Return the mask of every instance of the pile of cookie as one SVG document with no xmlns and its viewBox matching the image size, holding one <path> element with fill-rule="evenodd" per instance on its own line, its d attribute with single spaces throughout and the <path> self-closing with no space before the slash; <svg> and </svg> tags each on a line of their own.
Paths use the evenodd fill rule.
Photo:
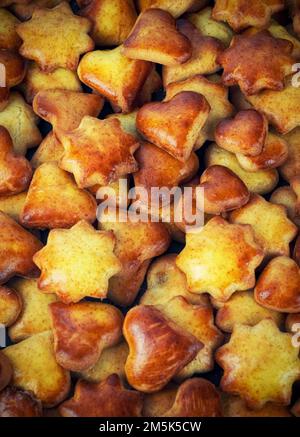
<svg viewBox="0 0 300 437">
<path fill-rule="evenodd" d="M 8 345 L 0 350 L 0 416 L 136 416 L 153 417 L 284 416 L 300 415 L 300 266 L 300 157 L 300 1 L 294 0 L 91 0 L 69 2 L 58 0 L 0 0 L 0 101 L 0 324 L 7 329 Z M 120 179 L 149 192 L 154 187 L 204 188 L 204 226 L 191 231 L 187 220 L 176 220 L 176 203 L 169 205 L 173 213 L 167 222 L 162 207 L 157 220 L 120 220 L 130 206 L 118 192 Z M 119 216 L 109 212 L 103 221 L 97 216 L 98 190 L 104 187 L 114 190 Z M 153 212 L 144 205 L 148 218 Z"/>
</svg>

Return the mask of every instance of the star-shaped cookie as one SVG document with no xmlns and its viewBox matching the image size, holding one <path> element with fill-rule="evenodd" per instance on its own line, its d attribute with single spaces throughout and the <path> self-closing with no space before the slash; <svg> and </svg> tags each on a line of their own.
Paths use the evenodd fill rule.
<svg viewBox="0 0 300 437">
<path fill-rule="evenodd" d="M 60 67 L 76 70 L 79 60 L 80 55 L 94 49 L 94 41 L 87 35 L 91 28 L 91 24 L 88 19 L 74 15 L 69 5 L 65 1 L 52 9 L 42 8 L 38 8 L 34 10 L 31 19 L 22 23 L 17 26 L 17 33 L 24 40 L 19 52 L 26 58 L 36 61 L 41 68 L 45 71 L 52 71 Z"/>
<path fill-rule="evenodd" d="M 111 232 L 96 231 L 90 224 L 85 221 L 80 221 L 70 229 L 59 229 L 51 230 L 49 234 L 46 246 L 34 256 L 34 261 L 39 267 L 41 271 L 41 275 L 38 281 L 38 285 L 42 292 L 49 293 L 56 293 L 59 298 L 65 303 L 76 302 L 87 296 L 101 298 L 105 298 L 108 290 L 108 281 L 110 277 L 117 273 L 121 267 L 120 262 L 114 254 L 115 238 Z"/>
<path fill-rule="evenodd" d="M 239 325 L 235 327 L 229 342 L 218 350 L 216 354 L 217 361 L 224 370 L 224 374 L 221 381 L 221 388 L 226 392 L 239 395 L 246 401 L 249 408 L 260 409 L 268 402 L 273 402 L 287 406 L 290 402 L 293 383 L 299 378 L 300 372 L 299 347 L 294 347 L 292 343 L 291 334 L 282 333 L 271 319 L 266 319 L 252 327 L 245 325 Z"/>
<path fill-rule="evenodd" d="M 126 133 L 121 127 L 119 120 L 113 118 L 102 120 L 89 116 L 85 116 L 82 120 L 78 128 L 70 132 L 59 132 L 58 136 L 64 147 L 65 152 L 59 164 L 61 168 L 72 173 L 77 183 L 80 188 L 90 187 L 97 184 L 101 185 L 105 185 L 131 173 L 137 171 L 138 167 L 133 155 L 139 146 L 138 140 L 131 135 Z"/>
<path fill-rule="evenodd" d="M 220 217 L 210 219 L 204 227 L 195 231 L 191 232 L 186 235 L 186 246 L 178 256 L 176 262 L 177 266 L 186 274 L 189 290 L 195 293 L 208 293 L 215 298 L 222 301 L 227 301 L 233 293 L 239 290 L 247 290 L 255 285 L 255 270 L 261 262 L 263 258 L 263 253 L 261 248 L 256 242 L 254 238 L 254 232 L 250 226 L 232 225 Z"/>
<path fill-rule="evenodd" d="M 262 31 L 252 35 L 238 35 L 234 37 L 229 48 L 219 55 L 218 60 L 224 69 L 222 77 L 223 83 L 227 86 L 239 85 L 242 91 L 247 95 L 254 95 L 265 89 L 276 90 L 282 90 L 284 87 L 284 78 L 292 73 L 292 67 L 295 62 L 291 54 L 294 45 L 289 41 L 282 39 L 275 38 L 267 31 Z"/>
</svg>

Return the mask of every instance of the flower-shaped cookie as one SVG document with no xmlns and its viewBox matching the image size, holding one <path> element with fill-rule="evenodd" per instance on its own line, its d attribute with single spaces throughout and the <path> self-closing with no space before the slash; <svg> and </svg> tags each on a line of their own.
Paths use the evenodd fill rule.
<svg viewBox="0 0 300 437">
<path fill-rule="evenodd" d="M 274 322 L 270 319 L 266 319 L 252 327 L 245 325 L 240 325 L 236 326 L 229 342 L 218 350 L 216 354 L 217 361 L 224 370 L 224 374 L 221 381 L 221 388 L 226 392 L 240 395 L 247 403 L 247 407 L 260 409 L 268 402 L 273 402 L 287 406 L 290 402 L 293 383 L 300 377 L 300 361 L 298 357 L 299 351 L 299 347 L 293 347 L 290 334 L 280 332 Z"/>
<path fill-rule="evenodd" d="M 272 15 L 284 8 L 284 0 L 253 0 L 249 2 L 246 0 L 216 0 L 215 5 L 212 12 L 212 16 L 215 20 L 227 22 L 235 32 L 239 32 L 244 29 L 251 26 L 262 28 L 268 25 L 269 22 Z"/>
<path fill-rule="evenodd" d="M 52 71 L 60 67 L 76 70 L 79 60 L 80 55 L 93 49 L 95 44 L 88 34 L 91 29 L 91 24 L 88 19 L 74 15 L 69 5 L 65 1 L 52 9 L 40 8 L 35 9 L 30 20 L 20 24 L 17 27 L 17 32 L 23 41 L 20 52 L 24 57 L 36 61 L 41 68 L 45 71 Z"/>
<path fill-rule="evenodd" d="M 230 222 L 237 224 L 246 224 L 251 225 L 254 231 L 255 237 L 263 249 L 266 257 L 270 257 L 274 256 L 283 255 L 289 256 L 290 250 L 289 245 L 294 238 L 296 237 L 298 230 L 297 226 L 292 223 L 287 217 L 286 209 L 280 205 L 274 205 L 267 201 L 261 196 L 253 194 L 247 204 L 241 208 L 234 211 L 230 214 Z"/>
<path fill-rule="evenodd" d="M 229 48 L 224 51 L 218 58 L 218 60 L 224 69 L 222 79 L 224 84 L 228 86 L 238 85 L 246 95 L 251 95 L 256 94 L 265 89 L 276 90 L 282 90 L 284 87 L 284 78 L 292 73 L 292 67 L 295 62 L 291 54 L 294 45 L 289 41 L 275 38 L 267 31 L 262 31 L 252 35 L 239 35 L 234 37 Z"/>
<path fill-rule="evenodd" d="M 66 90 L 81 92 L 82 88 L 81 83 L 78 77 L 76 72 L 65 68 L 58 68 L 51 72 L 46 72 L 41 69 L 35 62 L 29 62 L 28 64 L 27 71 L 22 87 L 25 97 L 27 102 L 31 104 L 36 94 L 40 91 L 59 89 Z"/>
<path fill-rule="evenodd" d="M 120 271 L 120 262 L 114 254 L 115 238 L 111 232 L 106 232 L 96 231 L 90 224 L 85 221 L 80 221 L 70 229 L 59 229 L 51 230 L 48 237 L 47 245 L 34 256 L 34 261 L 41 270 L 41 275 L 38 281 L 38 285 L 41 290 L 46 293 L 56 293 L 61 300 L 66 303 L 77 302 L 87 296 L 101 298 L 106 297 L 109 278 Z"/>
<path fill-rule="evenodd" d="M 138 167 L 133 155 L 140 145 L 136 138 L 122 130 L 119 120 L 113 119 L 100 120 L 86 115 L 82 120 L 78 128 L 69 132 L 59 131 L 59 138 L 63 145 L 65 150 L 64 154 L 59 164 L 61 168 L 72 173 L 77 183 L 80 188 L 90 187 L 97 184 L 101 185 L 105 185 L 120 178 L 130 173 L 137 171 Z"/>
<path fill-rule="evenodd" d="M 60 414 L 64 417 L 140 417 L 143 404 L 143 395 L 136 391 L 125 389 L 122 384 L 119 378 L 116 374 L 111 374 L 105 381 L 96 384 L 81 380 L 76 384 L 74 397 L 64 402 L 59 408 Z"/>
<path fill-rule="evenodd" d="M 263 253 L 261 248 L 256 242 L 254 238 L 254 232 L 250 226 L 232 225 L 220 217 L 215 217 L 208 222 L 202 229 L 198 229 L 186 235 L 186 246 L 178 256 L 176 262 L 177 266 L 186 274 L 187 278 L 188 286 L 191 292 L 198 293 L 208 293 L 218 300 L 227 301 L 233 293 L 239 290 L 246 290 L 254 286 L 255 282 L 255 270 L 261 262 L 263 258 Z"/>
<path fill-rule="evenodd" d="M 170 66 L 183 63 L 190 59 L 192 54 L 192 47 L 189 39 L 177 30 L 174 18 L 166 11 L 159 9 L 148 9 L 140 14 L 130 34 L 123 44 L 123 54 L 132 59 L 138 59 L 157 63 Z"/>
</svg>

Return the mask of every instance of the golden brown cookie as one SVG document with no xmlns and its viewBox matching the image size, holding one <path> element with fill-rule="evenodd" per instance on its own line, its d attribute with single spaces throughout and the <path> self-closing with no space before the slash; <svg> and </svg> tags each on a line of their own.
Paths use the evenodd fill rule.
<svg viewBox="0 0 300 437">
<path fill-rule="evenodd" d="M 162 254 L 168 249 L 170 242 L 170 236 L 168 231 L 163 223 L 135 221 L 130 211 L 127 220 L 125 211 L 117 210 L 119 216 L 115 217 L 113 213 L 107 212 L 104 217 L 100 217 L 99 228 L 107 232 L 113 232 L 116 240 L 115 253 L 120 261 L 122 266 L 120 271 L 110 279 L 108 295 L 113 302 L 123 306 L 128 306 L 132 304 L 138 292 L 146 274 L 151 259 Z"/>
<path fill-rule="evenodd" d="M 36 275 L 38 271 L 32 259 L 33 255 L 42 248 L 42 243 L 33 235 L 24 229 L 10 217 L 2 212 L 0 212 L 0 283 L 2 284 L 8 281 L 12 276 L 19 275 L 29 276 Z"/>
<path fill-rule="evenodd" d="M 18 278 L 10 281 L 9 285 L 18 292 L 22 302 L 22 311 L 14 324 L 9 328 L 8 333 L 11 340 L 16 343 L 41 332 L 48 331 L 52 328 L 51 321 L 51 317 L 49 308 L 49 304 L 56 301 L 57 299 L 55 294 L 45 294 L 40 291 L 37 285 L 37 281 L 33 279 Z"/>
<path fill-rule="evenodd" d="M 289 41 L 275 38 L 267 31 L 262 31 L 252 35 L 239 35 L 234 37 L 229 48 L 219 55 L 218 60 L 223 68 L 222 82 L 227 86 L 239 85 L 243 93 L 250 96 L 256 94 L 265 89 L 274 90 L 282 90 L 284 87 L 284 78 L 292 73 L 292 67 L 295 62 L 291 54 L 294 45 Z M 252 60 L 255 59 L 255 64 Z"/>
<path fill-rule="evenodd" d="M 20 214 L 20 221 L 24 226 L 34 228 L 67 228 L 71 227 L 81 220 L 85 220 L 91 223 L 95 221 L 97 204 L 95 198 L 88 192 L 79 188 L 70 174 L 59 168 L 55 162 L 46 162 L 39 166 L 35 172 L 27 194 L 25 203 Z"/>
<path fill-rule="evenodd" d="M 240 111 L 233 117 L 235 118 L 222 120 L 217 126 L 215 133 L 215 139 L 218 146 L 232 153 L 237 153 L 249 156 L 257 156 L 262 152 L 267 135 L 268 125 L 266 118 L 262 114 L 252 109 Z"/>
<path fill-rule="evenodd" d="M 35 398 L 31 392 L 24 391 L 19 389 L 15 387 L 8 387 L 0 393 L 0 417 L 38 417 L 42 416 L 42 409 L 41 402 Z"/>
<path fill-rule="evenodd" d="M 224 46 L 228 47 L 231 41 L 233 36 L 233 32 L 230 27 L 226 24 L 221 22 L 216 21 L 212 16 L 212 7 L 207 7 L 202 9 L 198 12 L 194 13 L 188 15 L 188 20 L 194 24 L 197 28 L 203 35 L 215 38 L 221 41 L 224 45 Z"/>
<path fill-rule="evenodd" d="M 246 290 L 254 286 L 255 282 L 255 270 L 261 262 L 263 258 L 263 252 L 261 248 L 254 239 L 254 232 L 250 226 L 229 224 L 228 222 L 220 217 L 216 217 L 208 221 L 204 227 L 191 232 L 186 235 L 186 246 L 178 256 L 176 262 L 177 266 L 186 274 L 189 290 L 195 293 L 208 293 L 218 300 L 227 301 L 233 293 L 239 290 Z"/>
<path fill-rule="evenodd" d="M 32 170 L 28 161 L 23 156 L 19 156 L 14 152 L 13 143 L 9 133 L 6 128 L 0 126 L 0 195 L 6 195 L 17 194 L 27 189 L 30 183 L 32 176 Z"/>
<path fill-rule="evenodd" d="M 86 370 L 79 373 L 82 378 L 88 381 L 93 382 L 99 382 L 104 380 L 113 373 L 118 375 L 122 382 L 126 382 L 125 369 L 125 364 L 129 351 L 127 343 L 123 340 L 122 342 L 117 345 L 104 349 L 101 354 L 99 359 L 96 364 L 92 367 Z"/>
<path fill-rule="evenodd" d="M 271 260 L 260 275 L 256 284 L 255 291 L 255 300 L 261 305 L 265 307 L 276 311 L 290 313 L 296 313 L 300 312 L 300 272 L 297 263 L 291 259 L 285 256 L 280 256 Z"/>
<path fill-rule="evenodd" d="M 287 417 L 291 417 L 291 414 L 289 413 L 288 408 L 271 402 L 266 403 L 261 409 L 257 410 L 250 409 L 246 404 L 246 402 L 241 398 L 237 396 L 228 395 L 222 394 L 222 402 L 223 412 L 225 417 Z"/>
<path fill-rule="evenodd" d="M 42 292 L 47 293 L 56 293 L 60 300 L 66 303 L 77 302 L 87 296 L 101 298 L 106 297 L 108 289 L 108 282 L 109 278 L 118 272 L 121 267 L 120 262 L 113 252 L 115 244 L 115 238 L 112 232 L 96 231 L 90 224 L 85 221 L 80 221 L 70 229 L 59 229 L 51 230 L 49 234 L 46 246 L 34 256 L 34 261 L 41 271 L 41 275 L 38 281 L 38 285 Z"/>
<path fill-rule="evenodd" d="M 16 27 L 19 23 L 19 20 L 12 14 L 7 10 L 1 7 L 0 12 L 0 49 L 18 50 L 22 42 L 16 31 Z"/>
<path fill-rule="evenodd" d="M 203 188 L 204 206 L 204 212 L 207 214 L 218 215 L 225 212 L 231 211 L 244 205 L 249 201 L 250 194 L 245 184 L 236 174 L 226 167 L 218 165 L 214 165 L 207 168 L 201 175 L 199 187 Z"/>
<path fill-rule="evenodd" d="M 266 318 L 272 318 L 280 329 L 283 321 L 283 316 L 278 312 L 264 307 L 255 301 L 253 291 L 241 291 L 236 293 L 226 302 L 221 304 L 216 316 L 216 324 L 222 331 L 231 333 L 237 325 L 241 324 L 245 325 L 254 326 L 262 320 Z"/>
<path fill-rule="evenodd" d="M 208 297 L 204 295 L 198 295 L 189 291 L 187 285 L 186 277 L 182 271 L 176 266 L 176 254 L 168 254 L 159 258 L 152 263 L 147 274 L 147 289 L 141 298 L 140 303 L 144 305 L 164 305 L 174 297 L 179 296 L 184 297 L 186 301 L 194 305 L 209 305 Z"/>
<path fill-rule="evenodd" d="M 32 392 L 42 402 L 45 407 L 51 407 L 56 405 L 65 399 L 68 394 L 70 387 L 70 377 L 69 372 L 65 370 L 56 363 L 54 352 L 53 339 L 51 331 L 47 331 L 35 335 L 14 345 L 9 346 L 2 352 L 8 357 L 12 364 L 14 372 L 12 381 L 14 385 L 24 390 Z"/>
<path fill-rule="evenodd" d="M 136 187 L 143 187 L 147 189 L 150 196 L 152 186 L 153 187 L 162 188 L 163 187 L 172 188 L 186 182 L 195 176 L 199 167 L 199 161 L 196 154 L 192 153 L 189 159 L 185 162 L 181 162 L 162 149 L 148 142 L 143 142 L 138 150 L 135 154 L 135 157 L 138 163 L 139 169 L 138 171 L 134 173 L 134 181 Z"/>
<path fill-rule="evenodd" d="M 268 24 L 272 15 L 284 8 L 284 0 L 252 0 L 250 3 L 246 0 L 216 0 L 212 13 L 213 18 L 219 21 L 224 21 L 228 23 L 235 32 L 239 32 L 244 29 L 251 26 L 264 27 Z"/>
<path fill-rule="evenodd" d="M 130 350 L 125 366 L 125 370 L 128 382 L 135 388 L 143 392 L 151 392 L 160 390 L 179 372 L 192 360 L 203 346 L 195 337 L 178 326 L 168 319 L 155 307 L 139 305 L 130 310 L 125 317 L 123 331 Z"/>
<path fill-rule="evenodd" d="M 144 84 L 152 68 L 151 62 L 130 59 L 122 54 L 122 45 L 112 50 L 96 50 L 85 55 L 81 60 L 78 69 L 78 74 L 81 81 L 108 99 L 113 106 L 114 112 L 131 112 L 134 108 L 136 99 Z"/>
<path fill-rule="evenodd" d="M 170 66 L 183 63 L 190 59 L 192 55 L 192 47 L 189 39 L 180 32 L 176 27 L 176 23 L 174 19 L 168 12 L 161 9 L 148 9 L 140 14 L 131 32 L 128 37 L 124 42 L 122 51 L 125 56 L 132 59 L 136 59 L 148 61 Z"/>
<path fill-rule="evenodd" d="M 169 83 L 181 81 L 193 76 L 196 74 L 202 74 L 204 75 L 216 73 L 221 67 L 217 61 L 218 55 L 221 54 L 224 48 L 222 43 L 217 39 L 207 36 L 203 36 L 193 24 L 187 20 L 182 19 L 177 21 L 177 29 L 190 40 L 192 48 L 192 55 L 190 59 L 182 64 L 168 66 L 164 66 L 163 71 L 163 78 L 164 86 L 168 85 Z"/>
<path fill-rule="evenodd" d="M 65 368 L 76 372 L 88 369 L 96 364 L 103 350 L 108 347 L 116 344 L 121 340 L 123 317 L 119 310 L 111 305 L 104 304 L 96 302 L 83 302 L 67 305 L 61 302 L 55 302 L 50 305 L 50 309 L 53 331 L 55 356 L 58 363 Z"/>
<path fill-rule="evenodd" d="M 137 16 L 135 9 L 133 0 L 124 0 L 120 2 L 119 0 L 90 0 L 84 8 L 80 10 L 80 15 L 89 19 L 92 23 L 92 28 L 91 35 L 96 44 L 102 46 L 116 46 L 122 44 L 127 38 L 135 23 Z"/>
<path fill-rule="evenodd" d="M 69 132 L 59 131 L 59 139 L 62 143 L 65 151 L 59 164 L 61 168 L 73 174 L 77 185 L 81 188 L 90 187 L 97 184 L 105 185 L 138 170 L 138 167 L 133 155 L 140 145 L 137 139 L 123 130 L 119 121 L 113 118 L 102 120 L 89 116 L 85 116 L 80 123 L 79 127 Z"/>
<path fill-rule="evenodd" d="M 8 104 L 0 113 L 0 125 L 4 127 L 8 130 L 13 142 L 14 149 L 16 153 L 24 155 L 26 154 L 28 148 L 37 146 L 40 142 L 42 137 L 37 126 L 38 118 L 34 113 L 31 106 L 27 105 L 20 93 L 14 91 L 10 93 Z M 17 119 L 19 123 L 15 123 Z"/>
<path fill-rule="evenodd" d="M 243 169 L 237 160 L 236 155 L 229 152 L 224 149 L 220 148 L 215 144 L 210 144 L 205 152 L 205 156 L 206 166 L 219 165 L 227 167 L 237 175 L 245 184 L 250 192 L 261 194 L 265 194 L 271 192 L 276 186 L 278 182 L 278 174 L 276 169 L 271 169 L 259 170 L 254 172 L 250 172 Z"/>
<path fill-rule="evenodd" d="M 236 157 L 239 163 L 245 170 L 250 171 L 256 171 L 271 168 L 276 168 L 280 166 L 287 160 L 289 153 L 288 144 L 282 136 L 274 135 L 276 134 L 269 133 L 266 138 L 266 140 L 262 150 L 260 154 L 256 156 L 248 156 L 243 154 L 237 153 Z"/>
<path fill-rule="evenodd" d="M 167 152 L 177 159 L 184 162 L 188 160 L 193 150 L 199 134 L 207 119 L 210 109 L 210 107 L 204 96 L 191 91 L 185 91 L 179 93 L 169 100 L 165 102 L 155 102 L 146 104 L 138 111 L 136 123 L 138 129 L 146 139 Z M 176 123 L 173 122 L 176 117 Z"/>
<path fill-rule="evenodd" d="M 287 217 L 286 209 L 281 205 L 274 205 L 267 201 L 262 197 L 254 193 L 247 204 L 241 208 L 234 211 L 230 214 L 230 220 L 232 223 L 247 224 L 252 226 L 257 241 L 263 249 L 266 258 L 281 255 L 289 256 L 290 250 L 289 245 L 296 236 L 298 231 L 298 229 Z"/>
<path fill-rule="evenodd" d="M 34 62 L 29 62 L 28 64 L 27 71 L 24 82 L 21 86 L 25 96 L 27 102 L 31 104 L 36 94 L 40 91 L 52 90 L 57 89 L 67 90 L 80 92 L 82 88 L 81 84 L 76 72 L 65 68 L 58 68 L 51 72 L 46 72 L 40 69 L 38 65 Z"/>
<path fill-rule="evenodd" d="M 300 374 L 299 347 L 297 348 L 292 345 L 291 334 L 284 333 L 280 332 L 274 322 L 268 318 L 251 327 L 246 325 L 240 325 L 236 326 L 231 337 L 229 342 L 218 350 L 216 354 L 216 359 L 219 364 L 224 370 L 224 374 L 221 381 L 221 388 L 227 393 L 240 395 L 246 402 L 248 408 L 260 409 L 268 402 L 273 402 L 283 405 L 288 405 L 290 401 L 293 382 L 298 379 Z M 289 372 L 285 371 L 288 367 Z"/>
<path fill-rule="evenodd" d="M 62 2 L 57 6 L 52 9 L 42 8 L 35 9 L 30 20 L 20 24 L 17 27 L 17 33 L 24 40 L 19 52 L 26 58 L 36 61 L 43 71 L 53 71 L 57 68 L 67 68 L 71 70 L 76 70 L 79 60 L 80 55 L 94 49 L 94 41 L 87 35 L 91 29 L 91 24 L 88 19 L 74 15 L 70 7 L 66 2 Z"/>
<path fill-rule="evenodd" d="M 0 286 L 0 324 L 6 326 L 10 326 L 15 322 L 19 315 L 22 309 L 23 304 L 20 295 L 13 289 L 9 287 L 5 286 Z"/>
<path fill-rule="evenodd" d="M 64 417 L 140 417 L 143 404 L 143 395 L 137 391 L 125 389 L 117 375 L 111 374 L 105 381 L 98 383 L 92 383 L 81 380 L 76 384 L 74 397 L 64 402 L 59 408 L 60 414 Z"/>
<path fill-rule="evenodd" d="M 176 18 L 188 11 L 200 9 L 207 3 L 207 0 L 182 0 L 179 2 L 174 2 L 174 0 L 137 0 L 138 8 L 139 6 L 140 12 L 150 8 L 159 8 L 167 11 Z"/>
<path fill-rule="evenodd" d="M 223 343 L 223 335 L 215 325 L 213 311 L 212 307 L 208 305 L 200 305 L 190 304 L 183 296 L 177 296 L 164 303 L 156 306 L 166 318 L 172 321 L 178 326 L 195 337 L 203 344 L 203 348 L 199 351 L 195 358 L 182 369 L 174 378 L 180 380 L 185 379 L 199 373 L 205 373 L 213 370 L 214 366 L 214 351 Z"/>
<path fill-rule="evenodd" d="M 228 99 L 228 89 L 219 82 L 219 76 L 215 75 L 208 78 L 200 75 L 195 75 L 195 76 L 186 80 L 175 83 L 169 84 L 166 89 L 166 96 L 165 100 L 170 100 L 177 94 L 184 91 L 189 91 L 196 92 L 204 96 L 211 108 L 206 122 L 201 130 L 196 143 L 196 148 L 201 147 L 206 140 L 214 141 L 214 135 L 216 126 L 221 119 L 229 117 L 233 114 L 234 109 Z"/>
<path fill-rule="evenodd" d="M 279 133 L 283 134 L 287 134 L 300 125 L 300 86 L 293 86 L 293 76 L 289 76 L 285 81 L 285 85 L 283 89 L 278 91 L 268 90 L 263 91 L 259 94 L 246 96 L 247 100 L 252 104 L 254 108 L 263 113 L 267 118 L 270 124 L 274 126 Z"/>
</svg>

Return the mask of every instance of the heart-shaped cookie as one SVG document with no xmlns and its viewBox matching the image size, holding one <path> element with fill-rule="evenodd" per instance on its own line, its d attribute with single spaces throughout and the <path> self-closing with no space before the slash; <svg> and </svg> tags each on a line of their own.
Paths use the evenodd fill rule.
<svg viewBox="0 0 300 437">
<path fill-rule="evenodd" d="M 148 140 L 166 151 L 180 161 L 187 161 L 191 154 L 200 132 L 207 119 L 210 109 L 208 102 L 202 95 L 191 91 L 184 91 L 176 95 L 167 102 L 155 102 L 144 105 L 138 112 L 136 121 L 138 129 Z"/>
<path fill-rule="evenodd" d="M 125 365 L 125 370 L 128 381 L 132 386 L 140 391 L 147 392 L 158 391 L 163 387 L 180 371 L 192 360 L 203 346 L 195 337 L 181 328 L 176 324 L 168 319 L 158 310 L 155 307 L 139 305 L 130 310 L 127 314 L 124 323 L 123 331 L 126 340 L 129 345 L 130 352 Z"/>
<path fill-rule="evenodd" d="M 192 48 L 189 39 L 178 31 L 176 27 L 176 23 L 173 17 L 166 11 L 159 9 L 149 9 L 141 13 L 136 23 L 129 36 L 123 44 L 123 54 L 129 58 L 149 61 L 165 65 L 174 65 L 186 62 L 192 56 Z"/>
<path fill-rule="evenodd" d="M 257 111 L 251 109 L 238 112 L 234 118 L 222 120 L 216 128 L 215 137 L 218 146 L 233 153 L 239 153 L 244 155 L 255 156 L 259 155 L 262 151 L 267 134 L 268 124 L 265 117 Z"/>
<path fill-rule="evenodd" d="M 295 313 L 300 312 L 300 271 L 298 266 L 295 261 L 285 256 L 280 256 L 270 261 L 270 262 L 263 271 L 258 280 L 255 289 L 255 300 L 261 305 L 280 312 Z"/>
<path fill-rule="evenodd" d="M 247 171 L 254 172 L 260 170 L 271 168 L 276 168 L 283 164 L 286 160 L 288 156 L 288 144 L 283 137 L 269 133 L 266 139 L 265 144 L 260 154 L 256 156 L 248 156 L 238 153 L 236 155 L 238 161 L 242 168 L 243 168 Z"/>
<path fill-rule="evenodd" d="M 200 185 L 204 190 L 203 194 L 204 198 L 204 212 L 210 214 L 220 214 L 240 207 L 244 205 L 248 202 L 250 194 L 248 189 L 244 183 L 236 174 L 226 167 L 218 165 L 214 165 L 207 168 L 202 175 L 200 179 Z"/>
<path fill-rule="evenodd" d="M 8 131 L 4 127 L 0 126 L 0 195 L 5 195 L 16 194 L 26 190 L 30 182 L 32 175 L 32 170 L 29 163 L 25 157 L 16 155 L 13 148 L 13 143 Z"/>
</svg>

